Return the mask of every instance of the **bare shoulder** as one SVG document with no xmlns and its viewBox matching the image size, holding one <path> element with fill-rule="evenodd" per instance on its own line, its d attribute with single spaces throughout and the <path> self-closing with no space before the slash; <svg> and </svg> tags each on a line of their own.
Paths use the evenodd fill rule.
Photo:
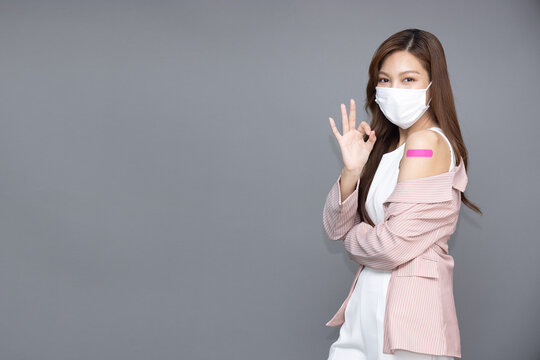
<svg viewBox="0 0 540 360">
<path fill-rule="evenodd" d="M 440 134 L 432 130 L 425 129 L 409 135 L 406 142 L 403 155 L 400 164 L 400 169 L 398 178 L 398 182 L 406 180 L 437 175 L 448 171 L 451 161 L 451 155 L 450 150 L 446 141 Z M 432 156 L 408 156 L 408 150 L 432 150 Z"/>
</svg>

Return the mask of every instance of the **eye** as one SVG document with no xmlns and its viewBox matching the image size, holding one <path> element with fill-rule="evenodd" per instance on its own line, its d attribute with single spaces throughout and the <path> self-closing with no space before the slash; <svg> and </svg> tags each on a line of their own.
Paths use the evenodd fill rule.
<svg viewBox="0 0 540 360">
<path fill-rule="evenodd" d="M 409 79 L 413 81 L 415 81 L 415 79 L 413 78 L 407 77 L 409 78 L 405 78 L 405 80 Z M 409 80 L 408 82 L 410 82 Z"/>
<path fill-rule="evenodd" d="M 380 82 L 385 82 L 383 81 L 381 80 L 388 80 L 384 78 L 381 78 L 377 81 Z"/>
</svg>

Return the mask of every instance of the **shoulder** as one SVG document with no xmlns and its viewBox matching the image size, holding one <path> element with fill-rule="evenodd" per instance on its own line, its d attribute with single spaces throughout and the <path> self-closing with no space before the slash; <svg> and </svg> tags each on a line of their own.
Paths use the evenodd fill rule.
<svg viewBox="0 0 540 360">
<path fill-rule="evenodd" d="M 406 142 L 403 155 L 400 164 L 400 168 L 398 182 L 405 180 L 431 176 L 447 172 L 451 161 L 451 154 L 445 139 L 435 131 L 426 129 L 409 135 Z M 412 156 L 415 150 L 431 150 L 431 156 Z"/>
</svg>

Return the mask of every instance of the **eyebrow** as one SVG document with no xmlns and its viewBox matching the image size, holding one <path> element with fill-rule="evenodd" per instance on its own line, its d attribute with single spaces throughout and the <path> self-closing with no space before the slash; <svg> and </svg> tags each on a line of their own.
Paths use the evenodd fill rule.
<svg viewBox="0 0 540 360">
<path fill-rule="evenodd" d="M 420 75 L 421 74 L 417 71 L 413 70 L 407 70 L 409 71 L 404 71 L 399 74 L 400 75 L 407 73 L 415 73 Z M 385 74 L 383 75 L 389 76 L 388 74 L 382 71 L 379 71 L 380 74 Z"/>
</svg>

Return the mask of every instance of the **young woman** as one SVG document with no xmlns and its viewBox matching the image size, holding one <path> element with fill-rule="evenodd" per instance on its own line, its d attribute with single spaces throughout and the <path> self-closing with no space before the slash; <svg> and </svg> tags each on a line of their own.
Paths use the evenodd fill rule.
<svg viewBox="0 0 540 360">
<path fill-rule="evenodd" d="M 337 130 L 334 120 L 330 118 L 330 125 L 341 149 L 344 167 L 327 197 L 323 213 L 324 228 L 331 240 L 343 240 L 350 258 L 360 264 L 357 274 L 347 297 L 327 326 L 341 325 L 339 337 L 330 347 L 328 360 L 434 359 L 443 360 L 461 358 L 459 330 L 453 296 L 453 258 L 448 253 L 448 241 L 456 226 L 461 202 L 480 214 L 480 209 L 465 197 L 467 155 L 457 118 L 443 49 L 438 39 L 431 33 L 416 29 L 407 29 L 392 35 L 379 46 L 370 65 L 365 110 L 372 113 L 370 126 L 363 120 L 356 129 L 356 104 L 351 98 L 349 116 L 345 105 L 341 104 L 343 136 Z"/>
</svg>

